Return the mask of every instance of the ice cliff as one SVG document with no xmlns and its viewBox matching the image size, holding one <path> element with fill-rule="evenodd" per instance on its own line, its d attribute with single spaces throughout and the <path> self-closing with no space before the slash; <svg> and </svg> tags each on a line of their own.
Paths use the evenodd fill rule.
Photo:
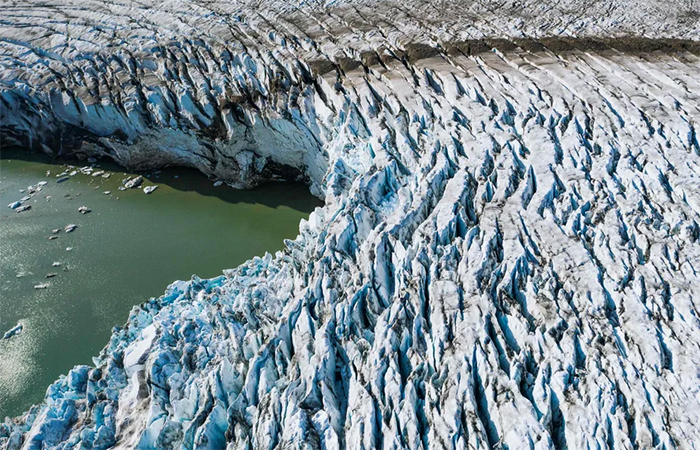
<svg viewBox="0 0 700 450">
<path fill-rule="evenodd" d="M 283 252 L 254 259 L 216 279 L 173 283 L 163 296 L 134 308 L 125 327 L 117 329 L 93 367 L 79 366 L 49 387 L 45 401 L 22 417 L 0 424 L 0 447 L 11 449 L 183 448 L 188 449 L 680 449 L 700 447 L 700 323 L 696 304 L 700 293 L 700 147 L 697 127 L 700 120 L 700 14 L 691 1 L 370 1 L 305 2 L 261 1 L 3 1 L 0 31 L 0 128 L 4 140 L 54 154 L 103 155 L 134 168 L 184 164 L 243 187 L 274 177 L 303 178 L 326 204 L 300 225 L 300 234 Z"/>
</svg>

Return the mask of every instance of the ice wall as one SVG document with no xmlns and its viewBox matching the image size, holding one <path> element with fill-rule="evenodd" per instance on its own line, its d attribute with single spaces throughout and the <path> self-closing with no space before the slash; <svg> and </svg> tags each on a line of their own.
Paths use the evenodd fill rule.
<svg viewBox="0 0 700 450">
<path fill-rule="evenodd" d="M 49 152 L 107 155 L 133 168 L 182 163 L 245 187 L 285 171 L 303 173 L 326 205 L 300 224 L 300 234 L 283 252 L 254 259 L 216 279 L 173 283 L 164 296 L 134 308 L 126 325 L 116 331 L 93 367 L 78 367 L 50 387 L 45 401 L 23 417 L 0 426 L 0 445 L 6 448 L 449 449 L 695 448 L 700 440 L 699 326 L 696 299 L 700 283 L 695 267 L 700 262 L 698 199 L 700 88 L 696 17 L 687 2 L 558 2 L 474 3 L 438 2 L 238 3 L 219 2 L 117 3 L 88 1 L 30 8 L 21 2 L 8 5 L 0 41 L 0 126 L 5 138 Z M 645 36 L 628 36 L 643 25 Z"/>
</svg>

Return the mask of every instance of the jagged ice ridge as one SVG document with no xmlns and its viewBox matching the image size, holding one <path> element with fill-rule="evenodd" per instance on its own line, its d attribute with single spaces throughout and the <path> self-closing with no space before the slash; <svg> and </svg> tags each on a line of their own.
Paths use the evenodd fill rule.
<svg viewBox="0 0 700 450">
<path fill-rule="evenodd" d="M 4 141 L 56 155 L 107 156 L 132 169 L 183 164 L 242 187 L 278 177 L 307 179 L 313 193 L 325 200 L 283 252 L 254 259 L 216 279 L 172 283 L 164 295 L 134 308 L 125 327 L 117 329 L 93 367 L 79 366 L 49 387 L 45 401 L 22 417 L 0 424 L 0 448 L 370 449 L 608 449 L 696 448 L 700 442 L 700 326 L 696 304 L 700 282 L 695 266 L 700 264 L 700 187 L 698 13 L 691 2 L 573 1 L 480 2 L 358 1 L 321 2 L 243 1 L 60 1 L 49 4 L 5 0 L 0 31 L 0 129 Z"/>
</svg>

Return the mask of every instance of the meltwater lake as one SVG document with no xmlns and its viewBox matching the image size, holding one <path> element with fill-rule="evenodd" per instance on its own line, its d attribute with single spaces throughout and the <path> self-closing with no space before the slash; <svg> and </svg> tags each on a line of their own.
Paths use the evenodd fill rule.
<svg viewBox="0 0 700 450">
<path fill-rule="evenodd" d="M 271 183 L 255 189 L 243 191 L 215 184 L 195 170 L 176 168 L 144 174 L 144 183 L 138 188 L 119 191 L 123 179 L 134 175 L 106 162 L 53 164 L 46 157 L 14 149 L 0 152 L 0 418 L 19 415 L 43 399 L 46 387 L 77 364 L 89 364 L 108 341 L 112 327 L 123 325 L 132 307 L 162 293 L 175 280 L 187 280 L 194 274 L 203 278 L 215 277 L 254 256 L 283 249 L 283 240 L 296 238 L 300 221 L 322 203 L 310 194 L 306 186 L 294 183 Z M 32 208 L 18 213 L 7 206 L 31 194 L 29 188 L 45 182 L 25 203 Z M 18 335 L 3 340 L 3 334 L 19 323 L 23 328 Z M 78 172 L 59 184 L 56 174 Z M 150 195 L 143 193 L 144 186 L 159 186 Z M 82 205 L 92 211 L 84 215 L 78 211 Z M 65 226 L 78 225 L 73 232 L 66 233 Z"/>
</svg>

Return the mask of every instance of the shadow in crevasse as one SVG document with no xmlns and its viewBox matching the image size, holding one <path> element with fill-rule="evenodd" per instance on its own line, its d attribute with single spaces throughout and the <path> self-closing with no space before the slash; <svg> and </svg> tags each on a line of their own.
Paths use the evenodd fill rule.
<svg viewBox="0 0 700 450">
<path fill-rule="evenodd" d="M 77 168 L 91 166 L 114 173 L 115 178 L 126 174 L 131 176 L 140 175 L 146 180 L 143 184 L 157 184 L 166 185 L 174 189 L 182 191 L 192 191 L 203 196 L 212 196 L 229 203 L 261 204 L 268 207 L 275 208 L 283 206 L 308 214 L 312 212 L 316 207 L 323 206 L 323 202 L 310 193 L 307 186 L 300 182 L 288 181 L 271 181 L 251 189 L 236 189 L 226 185 L 214 186 L 214 181 L 208 178 L 196 169 L 185 167 L 167 167 L 162 169 L 142 172 L 129 171 L 112 160 L 104 158 L 92 163 L 73 159 L 53 158 L 47 155 L 15 147 L 1 147 L 0 152 L 0 171 L 2 167 L 2 161 L 11 159 L 55 165 L 58 172 L 62 172 L 65 165 L 73 166 Z"/>
</svg>

